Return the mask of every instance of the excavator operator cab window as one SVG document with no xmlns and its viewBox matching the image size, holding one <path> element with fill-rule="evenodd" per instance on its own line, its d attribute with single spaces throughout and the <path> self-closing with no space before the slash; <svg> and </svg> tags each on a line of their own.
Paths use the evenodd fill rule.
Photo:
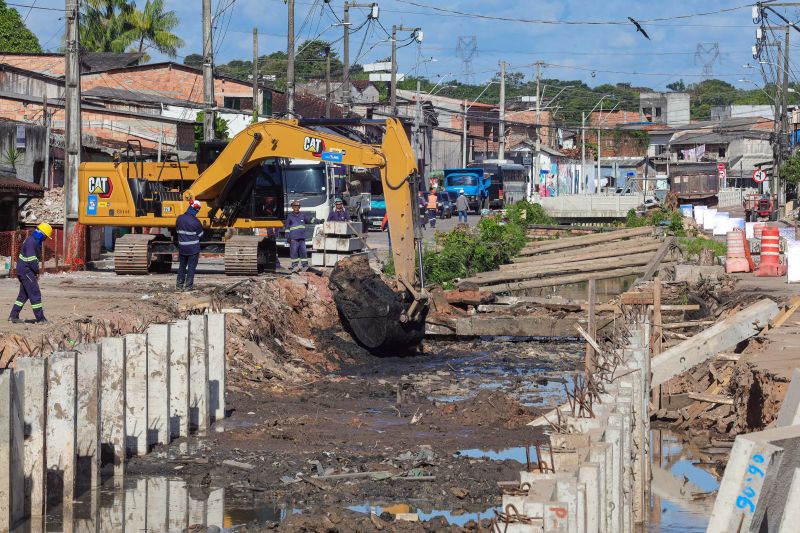
<svg viewBox="0 0 800 533">
<path fill-rule="evenodd" d="M 284 196 L 280 166 L 274 161 L 268 161 L 256 168 L 253 185 L 252 204 L 252 220 L 284 220 Z"/>
</svg>

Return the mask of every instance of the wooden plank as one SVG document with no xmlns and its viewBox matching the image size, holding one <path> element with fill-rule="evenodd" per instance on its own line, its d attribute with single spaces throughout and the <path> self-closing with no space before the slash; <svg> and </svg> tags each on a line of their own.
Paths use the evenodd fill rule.
<svg viewBox="0 0 800 533">
<path fill-rule="evenodd" d="M 585 368 L 588 377 L 594 374 L 596 366 L 596 356 L 599 351 L 596 344 L 593 340 L 596 335 L 596 312 L 595 308 L 596 300 L 596 279 L 590 279 L 588 283 L 587 293 L 588 305 L 588 335 L 587 344 L 585 350 Z M 580 325 L 575 325 L 581 332 Z"/>
<path fill-rule="evenodd" d="M 644 237 L 613 243 L 602 243 L 592 246 L 587 246 L 567 251 L 528 256 L 515 257 L 510 264 L 500 266 L 500 270 L 511 270 L 520 265 L 530 266 L 535 264 L 572 261 L 576 260 L 597 259 L 621 256 L 633 252 L 656 251 L 661 245 L 662 240 L 649 237 Z"/>
<path fill-rule="evenodd" d="M 650 290 L 635 290 L 633 291 L 628 291 L 620 295 L 620 302 L 624 305 L 652 305 L 654 300 L 654 293 Z"/>
<path fill-rule="evenodd" d="M 690 321 L 669 323 L 663 324 L 662 327 L 664 329 L 679 329 L 691 327 L 704 326 L 708 326 L 712 325 L 717 322 L 713 320 L 701 320 L 699 321 Z"/>
<path fill-rule="evenodd" d="M 519 255 L 533 255 L 556 250 L 560 250 L 585 246 L 589 244 L 595 244 L 605 242 L 611 242 L 627 238 L 651 234 L 655 231 L 653 227 L 642 227 L 629 229 L 619 230 L 611 232 L 585 236 L 560 239 L 554 242 L 546 242 L 545 244 L 537 245 L 533 243 L 525 247 Z"/>
<path fill-rule="evenodd" d="M 587 342 L 594 350 L 596 352 L 600 352 L 602 351 L 595 339 L 578 324 L 575 324 L 575 328 Z"/>
<path fill-rule="evenodd" d="M 689 304 L 679 305 L 668 304 L 664 305 L 661 305 L 661 310 L 666 312 L 667 311 L 698 311 L 701 307 L 697 304 Z"/>
<path fill-rule="evenodd" d="M 512 291 L 566 285 L 584 282 L 590 279 L 609 279 L 639 274 L 645 270 L 646 266 L 635 266 L 626 268 L 620 268 L 613 270 L 585 273 L 531 280 L 519 282 L 509 282 L 500 284 L 485 286 L 484 289 L 497 293 L 503 293 Z"/>
<path fill-rule="evenodd" d="M 734 399 L 726 395 L 714 394 L 688 393 L 688 397 L 696 401 L 708 403 L 720 404 L 729 405 L 733 405 Z"/>
<path fill-rule="evenodd" d="M 651 280 L 669 252 L 670 252 L 678 245 L 675 237 L 671 236 L 664 240 L 664 241 L 656 253 L 654 254 L 650 263 L 648 263 L 647 268 L 640 278 L 636 281 L 639 283 Z"/>
</svg>

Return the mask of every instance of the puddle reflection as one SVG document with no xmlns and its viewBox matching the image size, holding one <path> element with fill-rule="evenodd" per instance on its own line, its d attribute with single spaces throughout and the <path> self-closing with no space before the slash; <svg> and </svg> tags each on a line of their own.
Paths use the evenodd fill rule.
<svg viewBox="0 0 800 533">
<path fill-rule="evenodd" d="M 364 503 L 366 504 L 347 507 L 348 509 L 359 513 L 366 514 L 373 513 L 379 516 L 385 512 L 393 515 L 416 514 L 420 521 L 428 521 L 436 517 L 443 517 L 449 525 L 462 526 L 466 525 L 470 521 L 478 521 L 494 516 L 494 509 L 500 510 L 500 508 L 491 507 L 480 512 L 469 512 L 462 510 L 438 510 L 412 504 L 403 503 L 399 504 L 369 503 Z"/>
<path fill-rule="evenodd" d="M 526 464 L 526 451 L 524 446 L 498 450 L 484 449 L 465 449 L 458 451 L 455 455 L 468 458 L 477 458 L 498 461 L 511 460 L 519 462 L 521 464 Z M 536 449 L 531 446 L 530 453 L 530 458 L 533 463 L 536 459 Z"/>
<path fill-rule="evenodd" d="M 283 521 L 293 510 L 254 497 L 242 497 L 242 491 L 219 488 L 206 492 L 204 488 L 189 486 L 184 480 L 165 477 L 125 478 L 124 488 L 116 488 L 112 479 L 98 490 L 87 492 L 71 505 L 50 510 L 43 520 L 32 519 L 14 530 L 17 533 L 37 533 L 41 531 L 106 532 L 181 532 L 192 526 L 205 527 L 225 531 L 247 524 L 263 524 Z"/>
<path fill-rule="evenodd" d="M 651 435 L 651 447 L 652 453 L 651 468 L 653 477 L 651 502 L 652 506 L 648 531 L 652 533 L 661 532 L 705 532 L 714 501 L 714 495 L 707 495 L 719 489 L 719 480 L 698 463 L 709 462 L 709 457 L 704 455 L 699 449 L 681 436 L 667 430 L 652 430 Z"/>
</svg>

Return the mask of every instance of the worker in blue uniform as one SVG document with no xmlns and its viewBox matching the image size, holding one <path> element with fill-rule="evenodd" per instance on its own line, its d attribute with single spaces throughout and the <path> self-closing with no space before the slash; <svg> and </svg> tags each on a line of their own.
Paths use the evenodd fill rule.
<svg viewBox="0 0 800 533">
<path fill-rule="evenodd" d="M 334 221 L 347 222 L 350 220 L 349 213 L 344 209 L 342 199 L 337 197 L 335 200 L 335 205 L 334 209 L 329 214 L 326 221 Z"/>
<path fill-rule="evenodd" d="M 193 290 L 194 277 L 200 254 L 200 240 L 204 233 L 202 223 L 196 218 L 202 204 L 195 199 L 188 207 L 186 212 L 178 217 L 176 221 L 176 228 L 179 258 L 179 265 L 176 286 L 177 291 L 188 291 Z"/>
<path fill-rule="evenodd" d="M 15 323 L 23 322 L 19 317 L 26 301 L 30 300 L 32 309 L 37 323 L 44 323 L 48 322 L 44 315 L 38 279 L 40 272 L 40 256 L 42 256 L 42 244 L 45 239 L 52 237 L 52 227 L 46 223 L 41 223 L 23 243 L 16 264 L 16 271 L 20 287 L 17 298 L 14 303 L 8 321 Z"/>
<path fill-rule="evenodd" d="M 306 225 L 315 222 L 315 218 L 309 213 L 300 213 L 300 200 L 293 200 L 291 203 L 292 210 L 286 218 L 285 225 L 286 238 L 290 247 L 290 253 L 291 267 L 292 271 L 303 270 L 308 269 L 308 263 L 306 243 L 306 233 L 305 229 Z"/>
</svg>

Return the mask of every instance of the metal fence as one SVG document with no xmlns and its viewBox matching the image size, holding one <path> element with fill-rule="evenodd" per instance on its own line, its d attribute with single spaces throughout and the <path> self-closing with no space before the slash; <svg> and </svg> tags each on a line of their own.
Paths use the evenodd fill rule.
<svg viewBox="0 0 800 533">
<path fill-rule="evenodd" d="M 67 244 L 67 250 L 65 254 L 63 228 L 59 226 L 54 226 L 52 238 L 44 240 L 42 252 L 43 272 L 58 272 L 68 270 L 79 270 L 84 268 L 87 247 L 86 242 L 86 226 L 78 224 Z M 10 274 L 14 274 L 16 261 L 23 242 L 33 231 L 36 227 L 26 227 L 15 231 L 6 231 L 0 232 L 0 256 L 10 257 Z"/>
</svg>

